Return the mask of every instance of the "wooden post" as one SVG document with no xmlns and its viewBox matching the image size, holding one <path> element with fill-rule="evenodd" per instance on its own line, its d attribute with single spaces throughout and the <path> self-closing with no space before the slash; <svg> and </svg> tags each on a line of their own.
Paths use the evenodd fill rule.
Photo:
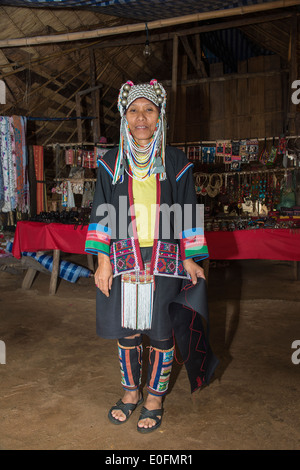
<svg viewBox="0 0 300 470">
<path fill-rule="evenodd" d="M 33 268 L 32 268 L 27 269 L 27 270 L 22 283 L 22 289 L 26 290 L 30 289 L 36 275 L 37 271 L 37 270 Z"/>
<path fill-rule="evenodd" d="M 29 181 L 30 203 L 30 213 L 32 217 L 37 215 L 37 206 L 36 191 L 37 187 L 35 170 L 33 146 L 29 146 L 28 149 L 28 175 Z"/>
<path fill-rule="evenodd" d="M 57 286 L 58 275 L 59 273 L 60 254 L 60 250 L 55 249 L 54 251 L 53 249 L 53 264 L 50 282 L 49 293 L 49 295 L 55 295 Z"/>
<path fill-rule="evenodd" d="M 101 135 L 100 118 L 100 89 L 97 89 L 95 93 L 96 95 L 96 114 L 97 118 L 94 122 L 94 125 L 97 129 L 97 139 L 93 141 L 95 142 L 95 143 L 99 141 Z"/>
<path fill-rule="evenodd" d="M 187 55 L 188 56 L 196 71 L 198 76 L 201 77 L 205 77 L 207 76 L 204 65 L 202 61 L 201 54 L 201 49 L 200 38 L 199 34 L 197 35 L 196 36 L 196 57 L 194 54 L 189 44 L 187 36 L 180 36 L 182 42 Z"/>
<path fill-rule="evenodd" d="M 93 137 L 95 144 L 98 140 L 98 135 L 100 138 L 100 129 L 99 124 L 100 120 L 99 107 L 99 90 L 104 85 L 100 84 L 102 85 L 88 87 L 90 88 L 83 90 L 76 93 L 76 108 L 77 124 L 78 142 L 82 143 L 83 141 L 82 124 L 82 120 L 80 119 L 81 113 L 81 97 L 90 93 L 92 96 L 93 107 L 93 111 L 97 117 L 94 121 L 93 132 Z M 96 97 L 98 92 L 98 98 Z M 93 97 L 95 96 L 95 100 Z M 96 93 L 95 95 L 92 94 Z M 96 107 L 98 110 L 97 112 Z"/>
<path fill-rule="evenodd" d="M 290 42 L 289 45 L 289 80 L 289 103 L 288 126 L 288 131 L 290 135 L 294 135 L 296 131 L 296 115 L 297 105 L 292 102 L 291 96 L 293 91 L 294 91 L 291 87 L 293 82 L 299 78 L 297 76 L 298 72 L 297 67 L 298 69 L 297 56 L 297 23 L 298 19 L 296 14 L 295 16 L 291 18 Z"/>
<path fill-rule="evenodd" d="M 100 136 L 99 115 L 99 89 L 93 89 L 96 85 L 96 71 L 94 51 L 93 49 L 90 49 L 90 85 L 93 90 L 91 93 L 92 105 L 92 115 L 97 117 L 92 121 L 93 130 L 92 128 L 93 134 L 93 140 L 95 143 L 99 141 Z"/>
<path fill-rule="evenodd" d="M 95 269 L 93 255 L 91 254 L 87 254 L 88 269 L 89 268 L 94 274 Z"/>
<path fill-rule="evenodd" d="M 55 147 L 55 177 L 58 178 L 60 177 L 60 146 L 58 143 Z"/>
<path fill-rule="evenodd" d="M 292 262 L 293 270 L 293 279 L 296 281 L 300 281 L 300 262 L 298 261 L 294 261 Z"/>
<path fill-rule="evenodd" d="M 186 86 L 181 86 L 180 89 L 180 103 L 181 109 L 178 117 L 178 121 L 180 126 L 180 132 L 176 139 L 176 140 L 181 142 L 185 142 L 188 140 L 187 137 L 187 99 Z M 187 79 L 187 55 L 182 56 L 182 69 L 181 73 L 183 81 Z"/>
<path fill-rule="evenodd" d="M 207 77 L 207 73 L 202 58 L 202 52 L 201 45 L 200 34 L 196 34 L 195 36 L 196 48 L 196 52 L 197 68 L 200 70 L 202 78 L 203 77 Z"/>
<path fill-rule="evenodd" d="M 83 142 L 82 123 L 80 118 L 81 114 L 81 98 L 78 92 L 76 95 L 76 110 L 77 122 L 77 126 L 78 142 L 81 143 Z"/>
<path fill-rule="evenodd" d="M 173 48 L 172 71 L 172 77 L 171 100 L 171 114 L 170 119 L 171 123 L 170 130 L 171 132 L 170 137 L 170 141 L 173 142 L 174 140 L 175 130 L 176 108 L 177 83 L 178 65 L 178 37 L 179 36 L 175 35 L 173 41 Z"/>
</svg>

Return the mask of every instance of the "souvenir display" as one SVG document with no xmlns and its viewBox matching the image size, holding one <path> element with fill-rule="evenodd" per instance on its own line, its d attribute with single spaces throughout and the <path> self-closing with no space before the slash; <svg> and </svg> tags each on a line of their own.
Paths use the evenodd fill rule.
<svg viewBox="0 0 300 470">
<path fill-rule="evenodd" d="M 202 153 L 201 164 L 194 161 L 195 170 L 194 175 L 196 192 L 200 203 L 204 203 L 205 209 L 206 231 L 227 231 L 267 227 L 278 228 L 300 228 L 300 212 L 299 208 L 300 194 L 300 150 L 297 146 L 297 140 L 282 137 L 269 139 L 218 140 L 213 147 L 212 142 L 202 145 Z M 195 149 L 190 144 L 189 149 Z"/>
<path fill-rule="evenodd" d="M 182 143 L 175 146 L 185 153 L 190 163 L 194 163 L 194 179 L 196 192 L 200 203 L 204 203 L 205 211 L 206 229 L 212 231 L 227 231 L 265 227 L 300 227 L 300 157 L 299 138 L 281 136 L 261 139 L 221 139 L 213 141 Z M 3 214 L 7 211 L 7 225 L 15 226 L 22 213 L 31 220 L 47 222 L 79 223 L 88 223 L 90 208 L 95 188 L 97 169 L 104 155 L 111 147 L 104 138 L 94 145 L 61 144 L 62 159 L 60 163 L 64 177 L 56 178 L 50 187 L 44 172 L 45 147 L 32 145 L 32 151 L 25 152 L 24 141 L 16 138 L 18 128 L 24 129 L 24 121 L 19 117 L 10 118 L 2 117 L 0 121 L 3 137 L 0 145 L 3 150 L 0 163 L 0 207 Z M 29 207 L 29 189 L 27 171 L 29 155 L 31 155 L 37 184 L 36 200 L 37 204 L 37 214 L 31 217 Z M 136 167 L 135 150 L 125 138 L 127 143 L 132 167 Z M 147 171 L 153 164 L 152 160 L 145 162 L 144 168 L 136 168 L 136 174 L 143 178 L 145 166 Z M 162 182 L 164 177 L 164 160 L 161 156 L 161 165 L 156 168 Z M 73 214 L 86 210 L 84 217 Z M 14 167 L 21 168 L 20 174 L 14 173 Z M 20 161 L 22 165 L 10 166 Z M 25 191 L 19 191 L 22 184 Z M 164 131 L 164 120 L 161 125 Z M 258 222 L 258 217 L 264 217 Z"/>
</svg>

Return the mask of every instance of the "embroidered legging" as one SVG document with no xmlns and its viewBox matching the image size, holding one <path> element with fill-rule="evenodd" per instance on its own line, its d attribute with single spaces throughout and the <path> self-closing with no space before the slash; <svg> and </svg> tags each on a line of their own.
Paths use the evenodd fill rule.
<svg viewBox="0 0 300 470">
<path fill-rule="evenodd" d="M 147 384 L 148 393 L 157 396 L 162 396 L 167 393 L 174 355 L 174 343 L 173 338 L 161 341 L 150 339 L 149 358 Z M 133 338 L 123 338 L 118 341 L 118 347 L 121 376 L 121 384 L 125 390 L 133 391 L 138 389 L 141 383 L 142 359 L 143 348 L 142 343 L 142 336 L 138 336 Z"/>
</svg>

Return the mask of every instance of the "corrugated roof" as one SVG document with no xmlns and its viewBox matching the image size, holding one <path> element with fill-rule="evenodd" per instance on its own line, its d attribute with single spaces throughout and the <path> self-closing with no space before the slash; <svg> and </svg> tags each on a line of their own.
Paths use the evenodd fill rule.
<svg viewBox="0 0 300 470">
<path fill-rule="evenodd" d="M 274 0 L 236 0 L 232 1 L 226 0 L 134 0 L 86 0 L 26 0 L 2 0 L 0 4 L 15 6 L 62 8 L 76 8 L 96 11 L 99 13 L 142 21 L 148 21 L 182 16 L 197 13 L 221 10 L 234 9 L 240 7 L 247 7 L 261 4 L 274 3 Z"/>
</svg>

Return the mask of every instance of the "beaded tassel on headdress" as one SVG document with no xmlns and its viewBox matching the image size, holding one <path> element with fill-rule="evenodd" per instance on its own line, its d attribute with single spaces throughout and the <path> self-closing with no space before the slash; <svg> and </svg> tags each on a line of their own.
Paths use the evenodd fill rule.
<svg viewBox="0 0 300 470">
<path fill-rule="evenodd" d="M 128 171 L 126 167 L 128 164 L 130 177 L 140 180 L 147 178 L 152 174 L 160 173 L 160 180 L 166 179 L 165 165 L 166 127 L 165 115 L 166 103 L 166 93 L 162 85 L 155 80 L 151 80 L 149 84 L 134 85 L 130 80 L 121 87 L 118 99 L 118 107 L 121 117 L 120 136 L 118 152 L 114 170 L 113 185 L 118 181 L 122 182 L 124 178 L 124 171 Z M 140 147 L 135 141 L 129 129 L 126 117 L 126 111 L 132 102 L 139 98 L 145 98 L 154 103 L 160 110 L 160 114 L 155 131 L 150 143 L 144 148 Z"/>
</svg>

